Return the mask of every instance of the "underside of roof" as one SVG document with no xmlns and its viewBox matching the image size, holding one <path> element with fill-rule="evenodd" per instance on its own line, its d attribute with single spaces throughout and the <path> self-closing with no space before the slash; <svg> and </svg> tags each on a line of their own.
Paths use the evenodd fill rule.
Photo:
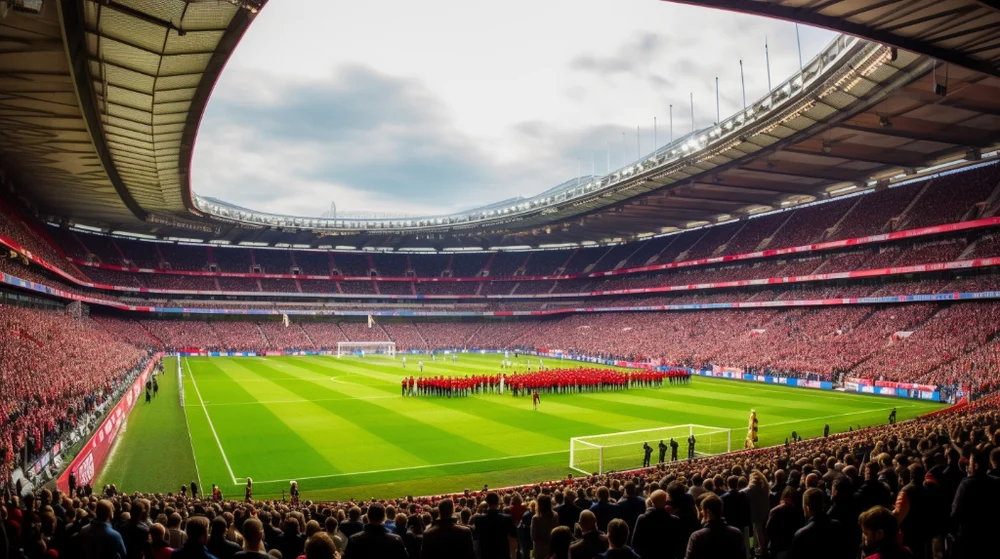
<svg viewBox="0 0 1000 559">
<path fill-rule="evenodd" d="M 995 0 L 664 0 L 672 2 L 712 7 L 798 22 L 842 32 L 903 49 L 984 73 L 1000 77 L 1000 3 Z"/>
<path fill-rule="evenodd" d="M 92 223 L 136 227 L 160 213 L 187 213 L 188 171 L 197 128 L 210 93 L 227 59 L 265 0 L 43 0 L 40 11 L 11 9 L 0 23 L 0 99 L 3 103 L 0 156 L 17 189 L 46 214 Z"/>
</svg>

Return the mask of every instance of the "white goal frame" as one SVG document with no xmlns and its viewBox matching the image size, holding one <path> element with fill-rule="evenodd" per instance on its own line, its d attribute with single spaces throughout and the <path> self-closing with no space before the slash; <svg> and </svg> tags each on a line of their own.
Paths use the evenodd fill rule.
<svg viewBox="0 0 1000 559">
<path fill-rule="evenodd" d="M 571 438 L 569 469 L 588 475 L 604 473 L 608 471 L 638 469 L 642 463 L 642 443 L 648 443 L 654 448 L 653 464 L 658 463 L 658 441 L 674 438 L 680 446 L 678 450 L 679 459 L 687 459 L 687 438 L 692 435 L 696 436 L 695 458 L 732 452 L 732 428 L 691 424 L 681 424 L 672 426 L 606 434 Z M 584 461 L 592 462 L 596 461 L 596 471 L 583 468 Z"/>
<path fill-rule="evenodd" d="M 395 359 L 396 351 L 396 346 L 395 342 L 342 342 L 337 342 L 337 358 L 341 358 L 344 355 L 352 355 L 356 350 L 360 350 L 367 354 L 377 354 L 388 355 L 390 358 Z"/>
</svg>

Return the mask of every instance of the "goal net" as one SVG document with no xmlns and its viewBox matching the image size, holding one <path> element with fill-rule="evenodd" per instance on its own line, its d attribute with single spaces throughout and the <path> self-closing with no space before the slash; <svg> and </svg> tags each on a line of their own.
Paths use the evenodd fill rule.
<svg viewBox="0 0 1000 559">
<path fill-rule="evenodd" d="M 339 358 L 345 355 L 370 355 L 375 354 L 382 355 L 386 355 L 394 359 L 396 351 L 396 346 L 395 342 L 338 342 L 337 347 L 337 357 Z"/>
<path fill-rule="evenodd" d="M 688 438 L 693 435 L 695 439 L 695 447 L 694 458 L 730 452 L 732 447 L 732 429 L 694 424 L 685 424 L 673 426 L 574 438 L 570 439 L 570 469 L 586 474 L 603 473 L 615 470 L 628 470 L 643 467 L 644 449 L 642 444 L 647 443 L 654 449 L 650 464 L 657 464 L 659 456 L 659 444 L 661 440 L 667 445 L 666 460 L 671 460 L 670 439 L 674 439 L 678 445 L 678 460 L 686 460 L 688 456 Z"/>
</svg>

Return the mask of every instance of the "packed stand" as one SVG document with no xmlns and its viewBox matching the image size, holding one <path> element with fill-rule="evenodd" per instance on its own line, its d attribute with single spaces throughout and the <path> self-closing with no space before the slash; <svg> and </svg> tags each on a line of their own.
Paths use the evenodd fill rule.
<svg viewBox="0 0 1000 559">
<path fill-rule="evenodd" d="M 996 477 L 1000 463 L 1000 398 L 994 395 L 956 412 L 836 434 L 808 433 L 806 438 L 785 445 L 691 460 L 674 450 L 668 460 L 663 444 L 656 464 L 635 470 L 584 476 L 503 489 L 470 491 L 452 495 L 319 503 L 300 499 L 299 484 L 292 482 L 292 502 L 255 500 L 249 490 L 243 502 L 208 492 L 160 495 L 120 494 L 111 486 L 99 493 L 89 486 L 77 487 L 68 495 L 45 490 L 24 498 L 7 496 L 4 509 L 5 538 L 29 559 L 91 557 L 105 548 L 120 557 L 231 557 L 306 557 L 310 559 L 437 559 L 626 558 L 745 559 L 750 555 L 780 559 L 925 559 L 979 559 L 996 555 L 995 528 L 1000 522 L 1000 480 Z"/>
<path fill-rule="evenodd" d="M 149 357 L 149 353 L 118 339 L 105 329 L 86 318 L 76 319 L 65 312 L 0 305 L 0 438 L 0 480 L 9 480 L 11 462 L 26 452 L 30 463 L 64 436 L 70 435 L 78 427 L 91 427 L 96 420 L 95 413 L 126 386 Z"/>
</svg>

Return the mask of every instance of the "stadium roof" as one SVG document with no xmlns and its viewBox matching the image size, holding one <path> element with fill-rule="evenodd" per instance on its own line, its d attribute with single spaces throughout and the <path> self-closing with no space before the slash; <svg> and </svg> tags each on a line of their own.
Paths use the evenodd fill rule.
<svg viewBox="0 0 1000 559">
<path fill-rule="evenodd" d="M 880 21 L 844 11 L 856 2 L 730 2 L 741 10 L 750 5 L 789 9 L 777 16 L 809 21 L 810 9 L 834 22 L 870 25 L 873 31 L 892 32 L 894 44 L 952 50 L 948 65 L 923 56 L 841 36 L 791 79 L 715 128 L 683 138 L 606 177 L 586 177 L 505 208 L 500 203 L 485 204 L 469 217 L 437 216 L 423 220 L 391 220 L 326 227 L 315 219 L 276 216 L 276 220 L 257 219 L 239 207 L 219 219 L 219 202 L 192 195 L 188 172 L 198 124 L 219 72 L 265 0 L 43 0 L 18 0 L 0 23 L 0 159 L 18 193 L 36 206 L 42 216 L 115 230 L 169 236 L 296 244 L 401 247 L 532 245 L 597 241 L 685 228 L 857 191 L 945 162 L 978 157 L 1000 146 L 1000 85 L 991 51 L 982 49 L 1000 32 L 959 24 L 974 12 L 970 2 L 907 2 L 913 6 L 927 4 L 921 15 L 899 7 Z M 911 33 L 936 5 L 953 5 L 948 28 L 950 34 L 968 33 L 967 42 L 941 39 L 941 33 Z M 994 13 L 987 8 L 980 16 L 985 24 Z M 843 9 L 838 16 L 827 13 L 836 5 Z"/>
<path fill-rule="evenodd" d="M 0 145 L 4 166 L 19 189 L 46 211 L 61 217 L 102 224 L 138 224 L 159 212 L 184 213 L 190 155 L 201 114 L 220 71 L 254 16 L 266 0 L 60 0 L 16 0 L 0 21 L 0 101 L 3 106 Z"/>
<path fill-rule="evenodd" d="M 799 22 L 861 37 L 869 40 L 891 45 L 980 72 L 1000 77 L 1000 3 L 996 0 L 665 0 L 673 2 L 713 7 Z"/>
</svg>

